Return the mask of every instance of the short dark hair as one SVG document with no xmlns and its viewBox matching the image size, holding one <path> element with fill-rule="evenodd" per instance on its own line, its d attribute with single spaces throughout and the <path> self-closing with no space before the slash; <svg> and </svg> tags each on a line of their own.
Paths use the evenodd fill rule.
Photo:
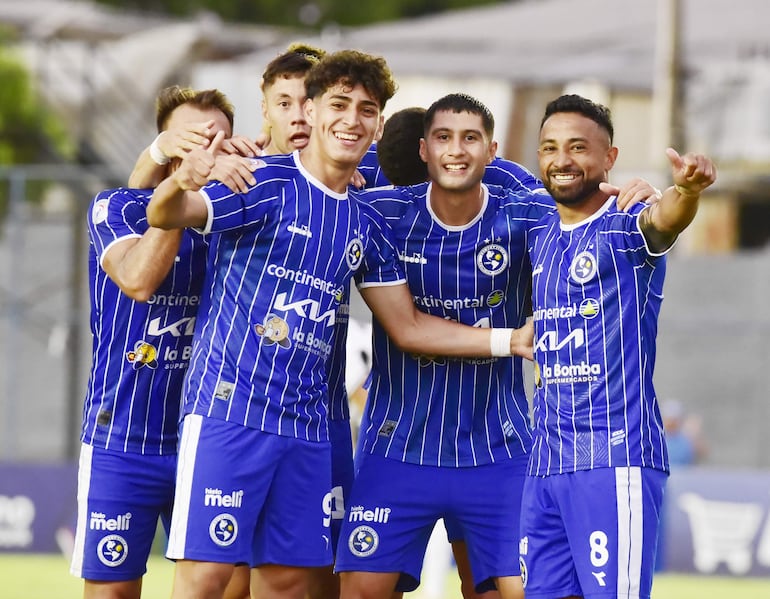
<svg viewBox="0 0 770 599">
<path fill-rule="evenodd" d="M 371 96 L 376 99 L 379 104 L 380 110 L 384 109 L 386 102 L 394 95 L 397 88 L 391 72 L 384 58 L 353 50 L 342 50 L 327 55 L 311 68 L 305 79 L 306 94 L 308 98 L 316 98 L 338 83 L 352 87 L 358 84 L 362 85 Z"/>
<path fill-rule="evenodd" d="M 494 118 L 490 110 L 481 102 L 477 99 L 465 93 L 453 93 L 445 96 L 436 101 L 430 106 L 426 112 L 424 122 L 424 132 L 427 133 L 432 125 L 436 112 L 443 111 L 450 111 L 456 113 L 466 112 L 477 115 L 481 117 L 484 130 L 490 139 L 494 136 Z"/>
<path fill-rule="evenodd" d="M 275 58 L 267 65 L 262 76 L 262 80 L 261 87 L 262 91 L 274 84 L 279 77 L 289 78 L 290 77 L 304 77 L 307 73 L 326 53 L 324 50 L 306 44 L 298 43 L 290 45 L 286 51 Z"/>
<path fill-rule="evenodd" d="M 191 88 L 175 85 L 162 89 L 159 93 L 156 100 L 156 125 L 159 133 L 166 128 L 171 113 L 178 107 L 184 104 L 189 104 L 202 109 L 218 109 L 227 117 L 232 132 L 234 121 L 234 108 L 222 91 L 214 89 L 204 90 L 195 90 Z"/>
<path fill-rule="evenodd" d="M 548 103 L 540 125 L 540 130 L 548 118 L 554 114 L 559 113 L 578 113 L 595 122 L 602 128 L 606 130 L 609 136 L 610 144 L 613 142 L 614 132 L 610 110 L 606 106 L 592 101 L 586 98 L 576 94 L 565 94 Z"/>
<path fill-rule="evenodd" d="M 423 182 L 428 179 L 427 165 L 419 155 L 420 140 L 423 135 L 423 126 L 426 110 L 421 107 L 409 107 L 393 113 L 385 122 L 382 136 L 376 146 L 378 161 L 382 171 L 390 182 L 395 185 L 411 185 Z"/>
</svg>

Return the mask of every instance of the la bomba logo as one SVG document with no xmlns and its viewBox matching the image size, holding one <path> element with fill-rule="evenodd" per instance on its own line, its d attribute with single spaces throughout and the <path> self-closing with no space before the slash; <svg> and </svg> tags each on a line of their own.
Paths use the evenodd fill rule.
<svg viewBox="0 0 770 599">
<path fill-rule="evenodd" d="M 158 354 L 157 348 L 144 340 L 136 342 L 133 350 L 126 353 L 127 360 L 131 363 L 134 370 L 147 366 L 152 369 L 157 368 L 158 364 L 157 358 Z"/>
</svg>

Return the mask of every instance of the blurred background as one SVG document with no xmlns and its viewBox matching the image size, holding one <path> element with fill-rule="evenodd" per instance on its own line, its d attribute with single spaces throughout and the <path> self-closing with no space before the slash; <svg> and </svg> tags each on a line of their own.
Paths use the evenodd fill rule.
<svg viewBox="0 0 770 599">
<path fill-rule="evenodd" d="M 620 156 L 611 177 L 616 184 L 641 175 L 660 188 L 669 185 L 665 147 L 705 152 L 719 164 L 719 178 L 702 199 L 698 216 L 671 252 L 659 333 L 656 386 L 681 463 L 673 465 L 661 568 L 710 574 L 770 576 L 770 384 L 770 235 L 770 4 L 765 0 L 521 0 L 517 1 L 425 0 L 256 0 L 249 3 L 235 0 L 0 0 L 0 551 L 58 551 L 55 534 L 74 513 L 74 476 L 82 404 L 90 358 L 85 209 L 96 191 L 125 184 L 138 153 L 155 138 L 154 99 L 160 88 L 173 84 L 222 89 L 236 106 L 236 132 L 254 138 L 261 128 L 260 84 L 263 67 L 292 42 L 303 41 L 328 49 L 356 48 L 386 57 L 400 86 L 385 112 L 430 103 L 445 93 L 464 90 L 482 100 L 494 112 L 501 155 L 536 171 L 537 132 L 545 103 L 565 92 L 581 93 L 612 108 Z M 353 316 L 368 318 L 365 308 L 356 305 Z"/>
</svg>

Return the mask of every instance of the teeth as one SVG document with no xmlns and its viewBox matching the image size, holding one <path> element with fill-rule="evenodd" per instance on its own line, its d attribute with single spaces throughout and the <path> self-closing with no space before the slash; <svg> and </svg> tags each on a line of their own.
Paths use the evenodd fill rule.
<svg viewBox="0 0 770 599">
<path fill-rule="evenodd" d="M 456 171 L 462 170 L 465 169 L 465 165 L 449 164 L 448 164 L 444 166 L 447 170 Z"/>
<path fill-rule="evenodd" d="M 358 140 L 358 135 L 346 133 L 336 132 L 335 135 L 338 139 L 349 141 L 354 141 Z"/>
<path fill-rule="evenodd" d="M 555 174 L 557 175 L 553 175 L 553 179 L 560 182 L 568 182 L 573 180 L 577 177 L 573 174 Z"/>
</svg>

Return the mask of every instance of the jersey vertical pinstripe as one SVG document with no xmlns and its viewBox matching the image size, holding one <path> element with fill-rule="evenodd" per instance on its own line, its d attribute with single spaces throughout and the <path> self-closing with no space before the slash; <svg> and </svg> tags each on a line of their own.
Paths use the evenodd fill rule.
<svg viewBox="0 0 770 599">
<path fill-rule="evenodd" d="M 303 168 L 297 154 L 264 157 L 256 174 L 258 183 L 245 194 L 235 194 L 218 182 L 201 189 L 210 209 L 206 231 L 212 234 L 208 268 L 185 393 L 185 413 L 194 413 L 235 422 L 271 433 L 313 441 L 327 441 L 328 386 L 326 364 L 332 350 L 334 327 L 344 288 L 353 274 L 371 270 L 386 281 L 404 281 L 392 246 L 375 213 L 347 193 L 335 193 L 324 186 Z"/>
<path fill-rule="evenodd" d="M 618 210 L 612 197 L 600 211 L 578 225 L 562 225 L 556 212 L 544 220 L 529 251 L 533 267 L 533 307 L 535 327 L 536 388 L 534 402 L 534 435 L 530 474 L 544 475 L 603 467 L 640 466 L 669 471 L 663 428 L 653 385 L 657 320 L 663 296 L 665 256 L 650 253 L 639 227 L 639 215 L 645 205 L 635 205 L 629 214 Z"/>
<path fill-rule="evenodd" d="M 530 437 L 527 401 L 523 384 L 521 360 L 516 358 L 454 359 L 408 355 L 398 350 L 375 320 L 373 370 L 365 423 L 361 431 L 360 450 L 408 462 L 436 466 L 459 467 L 491 463 L 530 451 Z M 415 304 L 424 312 L 476 326 L 493 327 L 521 327 L 527 315 L 530 271 L 526 248 L 530 227 L 554 208 L 549 198 L 523 190 L 515 191 L 483 186 L 484 202 L 478 217 L 464 227 L 451 227 L 441 223 L 429 207 L 430 183 L 408 187 L 375 189 L 362 195 L 389 223 Z"/>
<path fill-rule="evenodd" d="M 100 266 L 107 249 L 123 240 L 140 237 L 147 231 L 146 208 L 153 191 L 120 188 L 101 192 L 94 199 L 88 214 L 89 244 L 90 328 L 93 336 L 92 362 L 84 408 L 81 439 L 84 443 L 112 450 L 153 455 L 176 454 L 179 412 L 183 379 L 189 361 L 194 323 L 199 304 L 207 246 L 202 235 L 193 231 L 184 231 L 177 258 L 168 275 L 146 303 L 134 301 L 123 293 Z"/>
</svg>

